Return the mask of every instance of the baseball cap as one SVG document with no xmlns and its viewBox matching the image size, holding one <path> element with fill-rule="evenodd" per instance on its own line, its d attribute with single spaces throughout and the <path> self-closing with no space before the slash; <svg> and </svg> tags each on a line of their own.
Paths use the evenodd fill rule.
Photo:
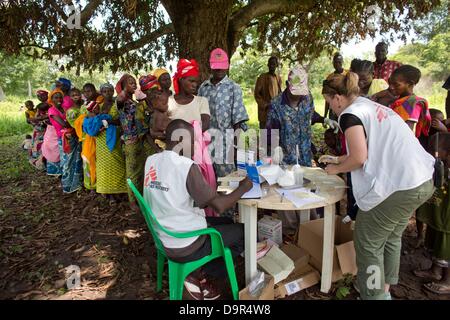
<svg viewBox="0 0 450 320">
<path fill-rule="evenodd" d="M 229 65 L 228 56 L 226 52 L 222 49 L 220 48 L 216 48 L 211 52 L 210 57 L 210 65 L 211 69 L 216 70 L 224 70 L 229 69 Z"/>
</svg>

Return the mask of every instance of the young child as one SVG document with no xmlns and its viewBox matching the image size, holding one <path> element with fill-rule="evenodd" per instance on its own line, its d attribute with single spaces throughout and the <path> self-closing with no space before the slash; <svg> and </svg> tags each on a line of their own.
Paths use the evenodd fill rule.
<svg viewBox="0 0 450 320">
<path fill-rule="evenodd" d="M 163 93 L 167 94 L 167 96 L 172 96 L 173 94 L 171 90 L 170 89 L 172 85 L 172 82 L 171 77 L 169 73 L 166 69 L 162 68 L 160 68 L 153 71 L 153 75 L 156 77 L 160 87 Z"/>
<path fill-rule="evenodd" d="M 441 111 L 437 109 L 429 109 L 429 110 L 431 117 L 431 127 L 429 133 L 429 137 L 433 136 L 436 133 L 440 132 L 444 133 L 449 131 L 445 124 L 445 120 L 444 113 Z"/>
<path fill-rule="evenodd" d="M 430 268 L 425 270 L 415 270 L 414 273 L 417 277 L 433 281 L 425 284 L 424 288 L 438 295 L 450 294 L 450 275 L 449 271 L 450 263 L 450 199 L 449 179 L 450 169 L 450 133 L 439 133 L 438 144 L 439 158 L 443 161 L 445 168 L 445 178 L 444 187 L 436 190 L 433 196 L 423 205 L 417 211 L 417 217 L 422 221 L 428 225 L 424 242 L 427 249 L 431 251 L 432 255 L 432 264 Z M 432 153 L 436 149 L 436 140 L 433 135 L 430 140 L 430 149 Z"/>
<path fill-rule="evenodd" d="M 429 136 L 429 132 L 431 125 L 431 116 L 428 107 L 428 101 L 414 94 L 414 88 L 420 80 L 421 76 L 420 70 L 410 65 L 403 65 L 396 69 L 392 74 L 389 80 L 391 90 L 394 94 L 399 97 L 395 102 L 390 105 L 390 108 L 394 110 L 409 126 L 424 147 L 426 149 L 426 142 L 423 138 Z"/>
<path fill-rule="evenodd" d="M 84 104 L 84 101 L 82 97 L 82 91 L 77 88 L 72 88 L 69 93 L 70 96 L 75 106 L 80 107 Z"/>
<path fill-rule="evenodd" d="M 36 115 L 36 110 L 34 106 L 34 103 L 30 100 L 29 100 L 25 102 L 25 106 L 27 110 L 25 111 L 26 121 L 29 124 L 33 125 L 33 119 Z"/>
<path fill-rule="evenodd" d="M 164 149 L 165 145 L 161 140 L 165 140 L 165 131 L 169 122 L 168 109 L 168 98 L 167 94 L 157 89 L 152 89 L 147 96 L 152 106 L 153 112 L 151 121 L 150 132 L 151 136 L 156 139 L 155 142 L 160 148 Z"/>
<path fill-rule="evenodd" d="M 29 160 L 30 164 L 34 166 L 37 170 L 42 170 L 46 169 L 46 162 L 41 150 L 44 140 L 44 136 L 47 126 L 49 123 L 48 114 L 48 110 L 50 106 L 48 103 L 48 92 L 44 90 L 39 90 L 35 93 L 37 97 L 40 102 L 36 107 L 36 114 L 33 120 L 34 127 L 33 132 L 32 145 L 32 149 L 31 156 Z"/>
<path fill-rule="evenodd" d="M 431 127 L 429 131 L 429 137 L 422 137 L 422 141 L 425 146 L 427 151 L 434 156 L 433 150 L 435 134 L 440 133 L 446 133 L 447 129 L 444 123 L 444 114 L 440 110 L 436 109 L 429 109 L 431 117 Z M 417 239 L 416 248 L 420 247 L 425 241 L 424 228 L 424 223 L 420 216 L 416 216 Z"/>
<path fill-rule="evenodd" d="M 95 101 L 99 95 L 96 89 L 95 85 L 94 85 L 91 83 L 85 83 L 83 87 L 83 94 L 85 98 L 86 102 L 86 104 L 92 101 Z"/>
<path fill-rule="evenodd" d="M 21 147 L 25 150 L 31 150 L 32 146 L 32 139 L 31 135 L 27 134 L 21 145 Z"/>
</svg>

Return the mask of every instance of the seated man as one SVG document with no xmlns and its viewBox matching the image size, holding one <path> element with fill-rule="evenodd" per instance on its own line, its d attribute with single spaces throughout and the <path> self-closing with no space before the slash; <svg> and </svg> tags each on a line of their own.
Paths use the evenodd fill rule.
<svg viewBox="0 0 450 320">
<path fill-rule="evenodd" d="M 191 158 L 191 150 L 194 150 L 194 134 L 193 127 L 183 120 L 177 119 L 169 123 L 166 130 L 166 150 L 148 157 L 145 167 L 144 194 L 145 201 L 150 205 L 160 224 L 167 229 L 177 232 L 187 232 L 206 228 L 211 225 L 220 232 L 225 246 L 230 248 L 234 256 L 239 255 L 243 250 L 244 237 L 242 224 L 236 224 L 230 219 L 222 217 L 205 217 L 204 207 L 209 207 L 218 213 L 222 213 L 226 210 L 233 207 L 243 194 L 252 188 L 252 182 L 247 178 L 242 181 L 237 189 L 228 195 L 218 195 L 208 184 L 204 179 L 199 168 Z M 204 236 L 180 239 L 172 237 L 162 232 L 158 232 L 162 243 L 169 258 L 178 262 L 187 262 L 197 260 L 211 253 L 211 242 L 209 236 Z M 226 271 L 223 259 L 216 259 L 190 275 L 186 278 L 185 286 L 190 295 L 197 300 L 208 300 L 220 298 L 220 293 L 212 287 L 210 277 L 207 281 L 204 274 L 218 278 L 226 278 Z"/>
</svg>

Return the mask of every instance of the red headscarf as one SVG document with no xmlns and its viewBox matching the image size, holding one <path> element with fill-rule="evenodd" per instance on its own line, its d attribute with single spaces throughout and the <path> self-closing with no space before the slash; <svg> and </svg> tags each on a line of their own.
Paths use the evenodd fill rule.
<svg viewBox="0 0 450 320">
<path fill-rule="evenodd" d="M 177 95 L 179 92 L 179 81 L 180 79 L 192 76 L 195 77 L 199 76 L 199 69 L 198 64 L 195 59 L 187 60 L 189 59 L 180 59 L 177 65 L 177 70 L 174 76 L 173 77 L 173 84 L 175 92 Z"/>
<path fill-rule="evenodd" d="M 148 75 L 146 76 L 142 76 L 139 78 L 139 82 L 141 91 L 146 91 L 153 88 L 159 88 L 159 83 L 157 77 L 153 75 Z"/>
<path fill-rule="evenodd" d="M 48 93 L 49 95 L 48 91 L 44 90 L 37 90 L 36 94 L 38 98 L 39 98 L 43 100 L 48 100 Z"/>
<path fill-rule="evenodd" d="M 129 74 L 123 74 L 122 76 L 117 83 L 115 87 L 117 94 L 120 94 L 123 90 L 122 83 L 129 79 L 131 77 L 133 77 Z"/>
</svg>

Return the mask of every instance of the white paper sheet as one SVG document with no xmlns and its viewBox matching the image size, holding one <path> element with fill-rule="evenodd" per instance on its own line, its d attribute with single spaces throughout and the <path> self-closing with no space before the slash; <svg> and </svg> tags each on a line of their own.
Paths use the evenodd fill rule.
<svg viewBox="0 0 450 320">
<path fill-rule="evenodd" d="M 262 193 L 261 186 L 260 184 L 253 183 L 253 188 L 242 196 L 241 199 L 257 199 L 262 197 Z M 229 183 L 230 188 L 231 188 L 234 190 L 238 188 L 239 184 L 239 182 L 231 181 Z"/>
<path fill-rule="evenodd" d="M 275 184 L 280 176 L 284 173 L 280 166 L 276 165 L 273 165 L 269 166 L 262 166 L 258 168 L 259 170 L 260 176 L 261 176 L 267 181 L 269 185 L 271 185 Z"/>
<path fill-rule="evenodd" d="M 276 190 L 280 195 L 284 195 L 284 198 L 290 201 L 294 204 L 295 207 L 299 208 L 303 206 L 308 205 L 313 203 L 325 201 L 325 199 L 309 191 L 309 189 L 303 188 L 300 188 L 296 189 L 289 190 L 281 189 L 276 189 Z"/>
</svg>

